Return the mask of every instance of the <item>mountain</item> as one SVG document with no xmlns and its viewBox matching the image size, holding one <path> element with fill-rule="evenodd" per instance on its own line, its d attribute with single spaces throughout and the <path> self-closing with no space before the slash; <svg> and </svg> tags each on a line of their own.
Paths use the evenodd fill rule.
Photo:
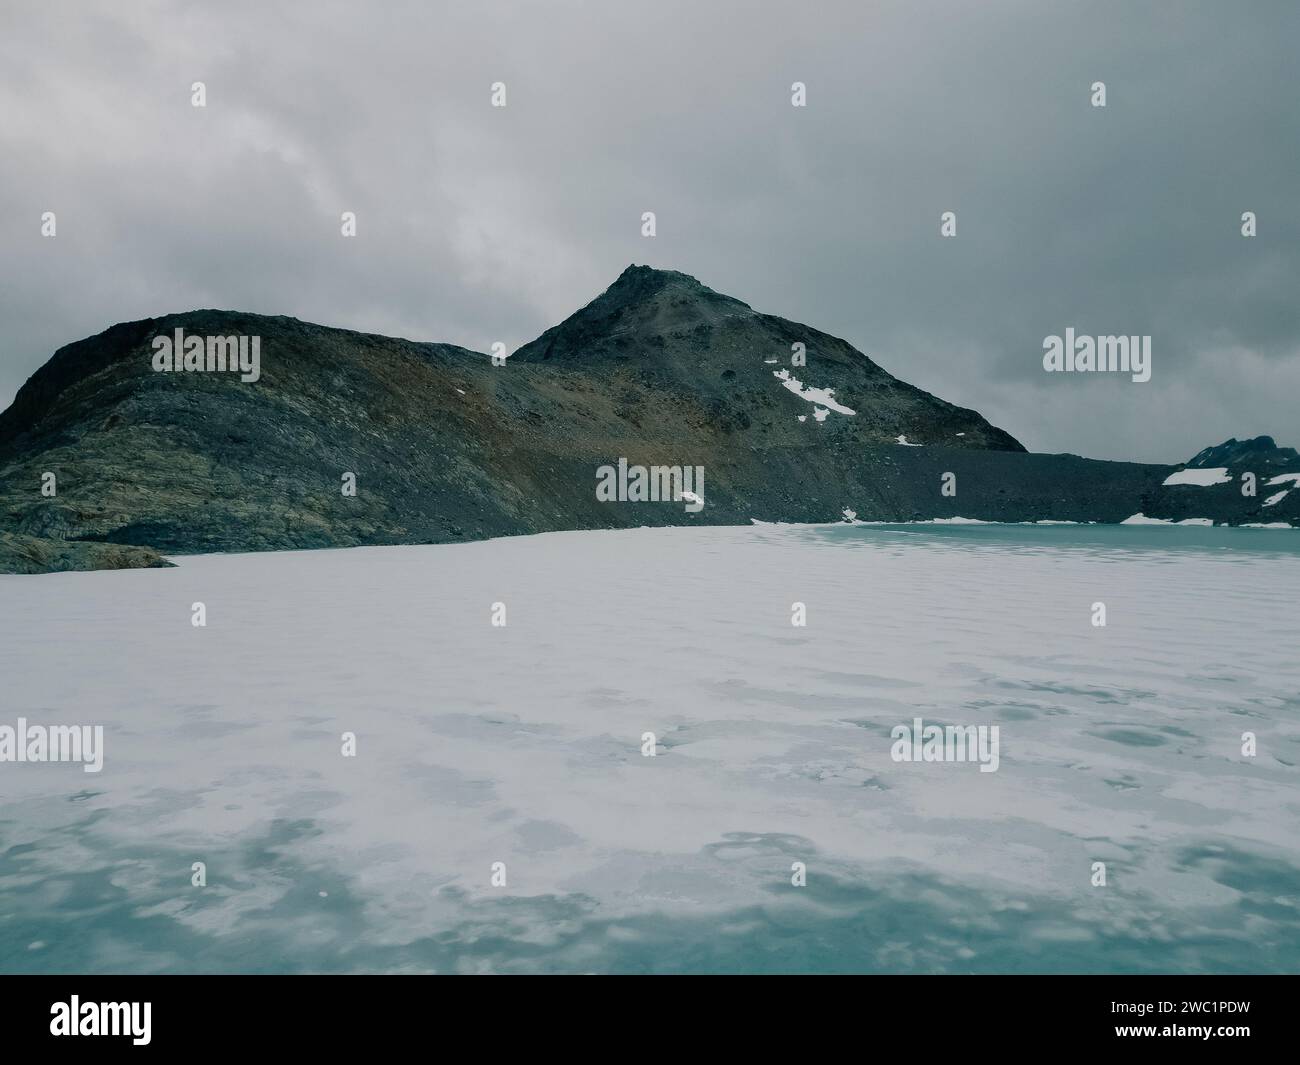
<svg viewBox="0 0 1300 1065">
<path fill-rule="evenodd" d="M 901 434 L 911 443 L 1025 452 L 1025 448 L 1005 431 L 994 427 L 974 411 L 954 406 L 893 377 L 844 341 L 810 327 L 756 311 L 737 299 L 714 292 L 686 274 L 631 265 L 600 297 L 511 356 L 511 365 L 543 366 L 552 369 L 598 371 L 635 392 L 669 392 L 687 397 L 725 433 L 751 431 L 767 445 L 801 446 L 828 438 L 871 444 L 895 444 Z M 834 409 L 818 426 L 812 400 L 799 395 L 830 388 L 835 405 L 854 412 L 849 416 Z M 805 366 L 793 364 L 795 344 L 803 345 Z"/>
<path fill-rule="evenodd" d="M 24 385 L 0 424 L 0 571 L 79 566 L 159 564 L 158 554 L 441 542 L 558 530 L 680 524 L 747 524 L 752 520 L 824 523 L 851 509 L 861 519 L 901 521 L 956 516 L 1008 521 L 1046 519 L 1115 522 L 1140 511 L 1150 517 L 1209 517 L 1237 522 L 1299 519 L 1294 497 L 1261 519 L 1262 502 L 1212 488 L 1164 487 L 1173 467 L 1029 454 L 1015 439 L 980 416 L 897 380 L 847 343 L 810 327 L 761 313 L 682 274 L 633 265 L 597 299 L 496 366 L 481 352 L 314 325 L 291 318 L 204 309 L 122 324 L 62 348 Z M 604 502 L 597 498 L 598 470 L 626 464 L 704 468 L 701 509 L 674 502 Z M 227 370 L 160 372 L 154 368 L 156 338 L 178 338 L 259 338 L 256 381 Z M 143 551 L 91 551 L 86 544 L 130 545 Z M 940 491 L 948 473 L 955 475 L 956 495 Z M 355 496 L 340 490 L 353 474 Z M 1198 513 L 1211 498 L 1220 510 Z"/>
<path fill-rule="evenodd" d="M 1252 439 L 1239 441 L 1234 437 L 1219 445 L 1205 448 L 1185 464 L 1192 468 L 1232 467 L 1237 468 L 1251 467 L 1261 471 L 1282 472 L 1300 469 L 1300 456 L 1294 448 L 1279 448 L 1271 436 L 1259 436 Z"/>
<path fill-rule="evenodd" d="M 1180 502 L 1186 506 L 1194 496 L 1197 505 L 1233 524 L 1300 524 L 1300 456 L 1294 448 L 1278 447 L 1270 436 L 1261 436 L 1241 442 L 1234 438 L 1198 452 L 1185 466 L 1169 475 L 1155 505 L 1166 509 Z"/>
</svg>

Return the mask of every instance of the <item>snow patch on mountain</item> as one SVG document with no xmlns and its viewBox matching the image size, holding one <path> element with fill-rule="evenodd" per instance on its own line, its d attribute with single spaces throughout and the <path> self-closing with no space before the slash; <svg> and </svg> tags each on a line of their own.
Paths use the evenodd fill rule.
<svg viewBox="0 0 1300 1065">
<path fill-rule="evenodd" d="M 845 415 L 854 416 L 857 412 L 834 401 L 834 389 L 820 389 L 809 386 L 805 387 L 800 380 L 792 376 L 786 368 L 777 371 L 773 371 L 773 375 L 782 381 L 783 386 L 795 394 L 808 401 Z M 818 421 L 825 419 L 825 412 L 814 411 Z"/>
<path fill-rule="evenodd" d="M 1163 486 L 1185 485 L 1200 486 L 1204 487 L 1231 482 L 1231 478 L 1226 467 L 1216 467 L 1214 468 L 1189 468 L 1171 474 L 1163 482 Z"/>
</svg>

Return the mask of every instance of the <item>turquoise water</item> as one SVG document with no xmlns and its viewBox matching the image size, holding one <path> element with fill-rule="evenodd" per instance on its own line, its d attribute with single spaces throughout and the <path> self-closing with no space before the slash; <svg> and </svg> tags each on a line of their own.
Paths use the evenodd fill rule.
<svg viewBox="0 0 1300 1065">
<path fill-rule="evenodd" d="M 1300 535 L 1289 531 L 1191 528 L 961 525 L 713 528 L 565 534 L 453 546 L 184 558 L 176 570 L 0 578 L 6 694 L 0 720 L 105 725 L 104 771 L 87 775 L 76 765 L 0 764 L 0 968 L 7 972 L 1300 972 Z M 919 716 L 929 723 L 999 727 L 1000 766 L 893 761 L 890 730 Z M 208 626 L 190 626 L 192 602 L 206 602 Z M 357 734 L 356 758 L 340 755 L 342 732 Z M 191 885 L 193 862 L 206 863 L 207 886 Z M 1106 603 L 1106 627 L 1091 625 L 1093 602 Z M 493 603 L 507 605 L 506 627 L 491 626 Z M 792 603 L 804 603 L 807 626 L 791 626 Z M 806 886 L 791 885 L 793 863 L 806 865 Z M 644 732 L 655 732 L 656 756 L 642 756 Z M 1093 885 L 1093 862 L 1106 863 L 1106 886 Z M 506 864 L 506 885 L 492 885 L 493 862 Z M 1242 733 L 1256 735 L 1256 754 L 1242 754 Z"/>
</svg>

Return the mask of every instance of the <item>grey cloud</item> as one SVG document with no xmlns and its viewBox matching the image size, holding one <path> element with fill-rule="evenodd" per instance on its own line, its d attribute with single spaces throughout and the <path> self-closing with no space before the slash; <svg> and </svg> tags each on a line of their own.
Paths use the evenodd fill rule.
<svg viewBox="0 0 1300 1065">
<path fill-rule="evenodd" d="M 0 248 L 0 403 L 60 345 L 120 321 L 205 306 L 244 309 L 485 349 L 496 339 L 516 347 L 589 300 L 632 261 L 684 270 L 756 307 L 844 336 L 897 375 L 983 413 L 1037 450 L 1174 461 L 1226 436 L 1267 433 L 1300 444 L 1291 413 L 1300 364 L 1300 226 L 1293 185 L 1300 166 L 1294 43 L 1300 36 L 1295 4 L 1060 4 L 654 3 L 613 4 L 8 5 L 0 16 Z M 1086 333 L 1152 333 L 1156 373 L 1145 386 L 1042 374 L 1041 339 L 1070 325 Z M 1258 212 L 1261 236 L 1243 240 L 1237 219 L 1244 209 Z M 340 211 L 359 213 L 358 239 L 338 237 Z M 958 238 L 938 237 L 939 213 L 958 211 Z M 39 214 L 58 211 L 59 238 L 39 237 Z M 506 81 L 510 106 L 491 110 L 487 86 Z M 1087 106 L 1091 81 L 1107 82 L 1108 108 Z M 191 81 L 208 84 L 208 109 L 189 107 Z M 793 80 L 808 83 L 809 107 L 788 106 Z M 659 236 L 639 237 L 641 211 L 657 212 Z"/>
</svg>

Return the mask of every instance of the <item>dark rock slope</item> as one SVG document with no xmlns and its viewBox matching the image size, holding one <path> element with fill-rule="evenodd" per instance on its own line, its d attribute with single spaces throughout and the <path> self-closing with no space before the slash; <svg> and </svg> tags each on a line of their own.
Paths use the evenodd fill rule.
<svg viewBox="0 0 1300 1065">
<path fill-rule="evenodd" d="M 955 516 L 1011 521 L 1046 519 L 1115 522 L 1138 512 L 1167 518 L 1207 517 L 1238 522 L 1300 520 L 1296 492 L 1261 516 L 1261 502 L 1211 488 L 1163 488 L 1174 468 L 1033 454 L 981 417 L 895 379 L 845 342 L 808 327 L 760 313 L 677 272 L 630 267 L 602 296 L 495 367 L 481 352 L 311 325 L 291 318 L 206 310 L 123 324 L 60 349 L 26 384 L 0 420 L 0 531 L 33 540 L 139 546 L 174 553 L 437 542 L 554 530 L 680 524 L 837 520 L 848 507 L 861 519 L 902 520 Z M 230 372 L 159 373 L 152 370 L 152 339 L 181 327 L 190 336 L 260 336 L 261 378 L 247 384 Z M 704 466 L 703 510 L 691 514 L 678 502 L 599 502 L 596 469 L 621 457 L 633 464 Z M 99 566 L 104 560 L 54 544 L 48 552 Z M 941 477 L 956 473 L 957 496 L 941 495 Z M 345 472 L 356 474 L 356 496 L 340 492 Z M 42 476 L 55 474 L 56 495 L 42 495 Z M 804 345 L 806 366 L 792 363 L 794 344 Z M 1205 502 L 1223 496 L 1220 511 L 1203 513 Z"/>
<path fill-rule="evenodd" d="M 894 445 L 901 434 L 913 443 L 1022 452 L 1026 449 L 1006 432 L 992 426 L 976 412 L 949 404 L 891 376 L 846 342 L 805 325 L 757 312 L 738 300 L 716 293 L 685 274 L 632 266 L 599 298 L 515 353 L 510 365 L 590 375 L 612 383 L 630 398 L 624 413 L 638 416 L 637 407 L 662 396 L 687 405 L 686 414 L 713 427 L 719 437 L 737 437 L 751 443 L 805 447 L 830 441 Z M 793 381 L 805 390 L 831 388 L 835 404 L 855 412 L 852 416 L 832 412 L 818 424 L 812 402 L 794 393 Z M 803 345 L 805 366 L 794 365 L 796 344 Z"/>
</svg>

